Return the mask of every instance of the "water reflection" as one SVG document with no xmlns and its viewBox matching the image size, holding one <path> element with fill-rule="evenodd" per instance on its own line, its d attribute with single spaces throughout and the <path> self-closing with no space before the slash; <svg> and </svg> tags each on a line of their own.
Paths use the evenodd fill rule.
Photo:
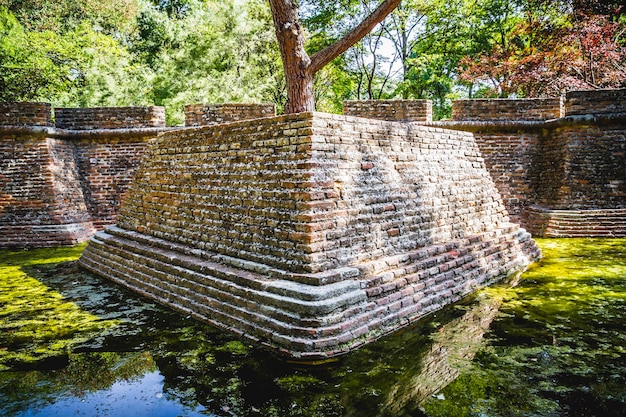
<svg viewBox="0 0 626 417">
<path fill-rule="evenodd" d="M 0 374 L 0 410 L 4 416 L 52 416 L 56 415 L 111 416 L 145 415 L 182 416 L 210 415 L 223 416 L 346 416 L 410 415 L 422 399 L 435 392 L 457 376 L 465 361 L 471 360 L 497 310 L 498 303 L 485 297 L 448 308 L 412 327 L 324 365 L 310 366 L 291 364 L 219 331 L 139 298 L 123 289 L 77 269 L 72 262 L 55 264 L 35 264 L 22 268 L 24 272 L 84 311 L 99 316 L 103 326 L 98 332 L 89 331 L 89 340 L 80 333 L 64 352 L 44 352 L 51 344 L 37 345 L 38 341 L 16 347 L 7 371 Z M 35 348 L 42 350 L 41 361 L 19 363 L 20 352 Z M 1 320 L 12 321 L 11 314 Z"/>
<path fill-rule="evenodd" d="M 520 285 L 511 290 L 506 286 L 491 288 L 476 296 L 436 313 L 413 326 L 326 364 L 311 366 L 291 364 L 222 332 L 151 303 L 115 285 L 76 269 L 71 261 L 50 262 L 36 251 L 18 256 L 0 250 L 0 329 L 14 329 L 16 321 L 41 330 L 25 341 L 23 332 L 1 332 L 0 340 L 0 384 L 0 416 L 30 416 L 220 416 L 330 417 L 335 416 L 522 416 L 622 416 L 626 410 L 626 353 L 623 348 L 626 337 L 623 322 L 626 303 L 626 240 L 598 242 L 543 242 L 545 260 L 526 274 Z M 69 303 L 94 320 L 57 340 L 46 329 L 59 323 L 51 318 Z M 33 283 L 55 296 L 38 298 L 57 301 L 37 305 L 30 317 L 12 314 L 8 300 L 25 298 L 19 283 Z M 569 262 L 583 253 L 586 275 Z M 56 314 L 58 320 L 72 320 L 75 315 Z M 17 266 L 23 276 L 10 280 Z M 35 322 L 44 313 L 48 321 Z M 10 339 L 18 333 L 19 343 Z"/>
<path fill-rule="evenodd" d="M 483 295 L 478 298 L 475 305 L 469 306 L 464 315 L 444 325 L 431 336 L 432 342 L 429 349 L 421 359 L 421 370 L 415 373 L 411 372 L 407 373 L 393 385 L 388 395 L 384 408 L 387 415 L 401 415 L 404 411 L 417 405 L 434 393 L 438 392 L 459 376 L 469 365 L 484 343 L 484 336 L 497 314 L 502 300 L 494 294 L 490 297 Z"/>
</svg>

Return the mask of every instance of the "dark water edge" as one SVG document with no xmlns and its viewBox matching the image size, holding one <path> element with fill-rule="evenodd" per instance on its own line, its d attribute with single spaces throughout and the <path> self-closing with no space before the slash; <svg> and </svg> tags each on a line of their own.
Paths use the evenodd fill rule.
<svg viewBox="0 0 626 417">
<path fill-rule="evenodd" d="M 23 251 L 0 250 L 0 416 L 194 417 L 199 416 L 504 416 L 626 416 L 626 239 L 539 239 L 544 259 L 524 273 L 517 286 L 503 285 L 492 286 L 397 333 L 326 364 L 313 367 L 291 364 L 225 333 L 144 300 L 122 288 L 78 269 L 75 263 L 84 247 Z"/>
</svg>

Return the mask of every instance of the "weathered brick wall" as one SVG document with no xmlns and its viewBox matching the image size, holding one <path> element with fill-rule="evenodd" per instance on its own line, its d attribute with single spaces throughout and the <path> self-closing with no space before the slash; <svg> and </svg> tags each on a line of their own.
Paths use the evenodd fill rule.
<svg viewBox="0 0 626 417">
<path fill-rule="evenodd" d="M 626 208 L 626 127 L 618 121 L 612 125 L 601 126 L 593 122 L 587 122 L 582 119 L 572 123 L 562 123 L 554 126 L 544 140 L 540 149 L 541 158 L 535 173 L 537 194 L 534 203 L 554 209 L 599 209 Z"/>
<path fill-rule="evenodd" d="M 484 163 L 470 133 L 459 132 L 442 134 L 439 129 L 335 116 L 319 116 L 312 119 L 286 117 L 261 120 L 213 129 L 177 131 L 167 134 L 152 146 L 132 186 L 127 203 L 121 210 L 117 225 L 168 240 L 299 272 L 314 272 L 342 266 L 358 257 L 373 258 L 487 231 L 505 216 L 505 209 L 486 171 L 475 170 Z M 327 221 L 340 216 L 341 222 Z M 454 193 L 454 203 L 447 198 Z"/>
<path fill-rule="evenodd" d="M 536 236 L 564 238 L 589 237 L 605 237 L 609 238 L 620 237 L 626 237 L 626 208 L 618 209 L 586 209 L 582 210 L 570 209 L 553 209 L 532 205 L 525 212 L 525 223 L 529 232 Z"/>
<path fill-rule="evenodd" d="M 0 102 L 0 126 L 52 126 L 51 113 L 51 105 L 47 103 L 19 102 Z"/>
<path fill-rule="evenodd" d="M 72 145 L 64 141 L 49 136 L 49 132 L 24 129 L 16 131 L 0 128 L 0 209 L 0 247 L 30 247 L 68 245 L 83 241 L 90 237 L 95 231 L 86 210 L 81 188 L 79 184 L 78 171 L 74 161 Z"/>
<path fill-rule="evenodd" d="M 615 89 L 611 90 L 597 90 L 571 91 L 566 93 L 565 116 L 593 114 L 603 114 L 626 113 L 626 89 Z"/>
<path fill-rule="evenodd" d="M 391 121 L 404 121 L 427 122 L 432 121 L 432 102 L 429 100 L 357 100 L 353 101 L 343 101 L 343 114 L 347 115 Z"/>
<path fill-rule="evenodd" d="M 276 115 L 276 109 L 274 104 L 257 104 L 235 103 L 228 103 L 224 104 L 216 104 L 212 105 L 204 104 L 193 104 L 185 106 L 185 126 L 204 126 L 243 120 L 267 117 Z"/>
<path fill-rule="evenodd" d="M 151 106 L 147 107 L 111 107 L 89 108 L 55 108 L 55 124 L 58 129 L 79 130 L 112 129 L 147 128 L 154 128 L 165 127 L 165 112 L 163 107 L 157 106 Z"/>
<path fill-rule="evenodd" d="M 514 130 L 484 128 L 473 132 L 476 142 L 480 149 L 486 165 L 507 209 L 512 221 L 520 224 L 523 220 L 523 212 L 532 203 L 535 193 L 535 178 L 534 173 L 538 158 L 538 152 L 542 134 L 541 130 L 536 129 Z"/>
<path fill-rule="evenodd" d="M 529 234 L 508 221 L 505 209 L 470 133 L 449 131 L 438 128 L 333 115 L 307 113 L 171 132 L 151 142 L 115 225 L 94 237 L 81 259 L 81 265 L 163 303 L 290 355 L 311 360 L 336 355 L 402 326 L 465 295 L 471 291 L 521 269 L 539 256 Z"/>
<path fill-rule="evenodd" d="M 144 111 L 136 109 L 70 109 L 62 112 L 65 118 L 72 114 L 80 114 L 82 118 L 72 125 L 72 129 L 103 127 L 107 130 L 85 131 L 59 131 L 51 127 L 29 126 L 15 126 L 15 119 L 27 123 L 39 123 L 48 124 L 51 105 L 39 103 L 21 103 L 16 107 L 7 106 L 13 115 L 9 126 L 0 126 L 0 247 L 42 247 L 74 244 L 86 240 L 105 225 L 114 223 L 119 205 L 143 153 L 148 140 L 157 136 L 162 129 L 147 128 L 152 116 L 160 114 L 158 109 L 148 108 Z M 139 120 L 130 118 L 134 114 L 144 118 L 144 123 Z M 40 109 L 44 113 L 33 115 L 34 109 Z M 128 122 L 130 126 L 118 125 L 121 120 Z"/>
<path fill-rule="evenodd" d="M 73 135 L 65 139 L 73 145 L 74 153 L 73 158 L 76 162 L 80 176 L 80 181 L 87 210 L 96 229 L 101 230 L 103 226 L 115 223 L 116 216 L 123 198 L 132 180 L 146 149 L 147 143 L 158 135 L 159 131 L 106 132 L 101 132 L 96 135 Z"/>
<path fill-rule="evenodd" d="M 626 206 L 626 172 L 624 115 L 626 90 L 578 91 L 569 92 L 565 99 L 537 99 L 519 100 L 497 99 L 462 100 L 453 102 L 454 121 L 435 122 L 428 125 L 473 132 L 487 167 L 501 195 L 512 220 L 531 230 L 551 230 L 531 223 L 546 216 L 528 216 L 526 212 L 532 204 L 544 206 L 549 210 L 612 210 L 610 218 L 615 219 L 615 210 Z M 601 230 L 589 224 L 588 235 L 606 235 L 606 228 Z M 368 108 L 378 118 L 377 109 L 364 102 L 362 115 L 366 117 Z M 621 223 L 613 221 L 613 234 L 617 233 Z M 602 224 L 607 224 L 607 217 L 600 214 Z M 590 119 L 587 114 L 596 115 Z M 570 218 L 568 224 L 575 220 Z"/>
<path fill-rule="evenodd" d="M 457 100 L 453 101 L 452 107 L 453 114 L 452 119 L 456 121 L 517 121 L 521 120 L 528 121 L 540 121 L 559 118 L 564 115 L 563 99 L 538 99 L 483 99 Z"/>
</svg>

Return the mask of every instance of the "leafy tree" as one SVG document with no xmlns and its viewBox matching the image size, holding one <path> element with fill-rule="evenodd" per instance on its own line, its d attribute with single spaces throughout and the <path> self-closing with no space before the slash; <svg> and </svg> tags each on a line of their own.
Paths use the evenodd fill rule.
<svg viewBox="0 0 626 417">
<path fill-rule="evenodd" d="M 258 2 L 249 2 L 239 6 L 231 1 L 189 1 L 185 15 L 174 20 L 168 18 L 166 13 L 155 9 L 142 13 L 147 29 L 140 30 L 145 36 L 137 41 L 136 52 L 150 65 L 155 75 L 152 83 L 154 103 L 167 107 L 168 123 L 173 124 L 182 122 L 182 109 L 185 104 L 196 102 L 220 103 L 231 101 L 272 101 L 280 103 L 283 91 L 279 57 L 272 30 L 269 10 L 266 4 Z M 153 36 L 156 31 L 164 36 Z M 149 25 L 154 25 L 155 30 L 150 30 Z"/>
<path fill-rule="evenodd" d="M 6 8 L 0 7 L 0 101 L 20 101 L 44 99 L 48 97 L 57 97 L 60 93 L 69 89 L 74 82 L 72 70 L 75 66 L 75 57 L 78 51 L 73 46 L 51 31 L 33 32 L 26 30 Z"/>
<path fill-rule="evenodd" d="M 385 0 L 364 20 L 352 30 L 335 42 L 310 56 L 305 49 L 305 33 L 298 14 L 298 4 L 292 0 L 269 0 L 285 73 L 288 99 L 285 108 L 285 113 L 295 113 L 305 111 L 313 111 L 315 108 L 313 87 L 315 74 L 325 66 L 361 39 L 397 7 L 401 0 Z"/>
<path fill-rule="evenodd" d="M 58 33 L 76 30 L 83 22 L 88 22 L 91 27 L 110 35 L 120 36 L 129 33 L 132 29 L 139 4 L 139 0 L 83 0 L 79 1 L 71 0 L 0 0 L 0 7 L 5 7 L 14 14 L 26 29 L 34 31 L 51 31 Z"/>
<path fill-rule="evenodd" d="M 481 84 L 487 87 L 486 94 L 496 96 L 557 96 L 570 89 L 618 88 L 626 86 L 626 50 L 624 46 L 626 26 L 623 21 L 612 19 L 610 15 L 594 14 L 593 10 L 605 9 L 580 2 L 567 3 L 552 1 L 529 1 L 524 4 L 523 13 L 511 29 L 502 34 L 502 40 L 490 49 L 474 55 L 470 55 L 463 60 L 461 79 L 471 83 Z"/>
</svg>

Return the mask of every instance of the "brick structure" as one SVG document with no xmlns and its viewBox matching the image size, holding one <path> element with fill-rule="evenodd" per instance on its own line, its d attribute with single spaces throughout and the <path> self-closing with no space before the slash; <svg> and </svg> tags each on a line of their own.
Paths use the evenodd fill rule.
<svg viewBox="0 0 626 417">
<path fill-rule="evenodd" d="M 290 356 L 305 360 L 317 360 L 340 354 L 403 326 L 490 283 L 521 270 L 540 255 L 529 234 L 510 221 L 471 134 L 416 125 L 314 113 L 303 113 L 166 133 L 151 143 L 118 216 L 117 225 L 95 235 L 80 260 L 80 265 L 158 301 Z"/>
<path fill-rule="evenodd" d="M 166 130 L 164 108 L 155 106 L 145 107 L 55 108 L 56 126 L 51 121 L 51 106 L 47 103 L 0 103 L 0 219 L 0 247 L 43 247 L 74 244 L 89 239 L 97 230 L 114 223 L 122 200 L 138 166 L 148 142 Z M 196 123 L 206 124 L 275 115 L 275 105 L 228 104 L 212 106 L 188 106 L 188 120 L 196 118 Z"/>
<path fill-rule="evenodd" d="M 51 113 L 51 105 L 47 103 L 19 102 L 0 102 L 0 126 L 52 126 Z"/>
<path fill-rule="evenodd" d="M 568 92 L 564 100 L 540 99 L 532 100 L 463 100 L 453 103 L 454 121 L 434 123 L 434 125 L 473 132 L 487 166 L 513 220 L 537 236 L 555 237 L 594 236 L 626 237 L 624 222 L 626 215 L 626 90 L 578 91 Z M 514 109 L 517 102 L 520 108 Z M 553 117 L 562 114 L 560 118 Z"/>
<path fill-rule="evenodd" d="M 564 113 L 564 104 L 562 99 L 553 99 L 483 99 L 461 100 L 453 101 L 452 108 L 453 114 L 452 119 L 456 121 L 541 121 L 563 117 Z"/>
<path fill-rule="evenodd" d="M 63 126 L 81 130 L 64 130 L 51 127 L 50 105 L 45 103 L 20 103 L 19 105 L 3 104 L 8 109 L 0 113 L 5 115 L 0 126 L 0 232 L 0 247 L 45 247 L 74 244 L 85 241 L 105 225 L 113 224 L 122 198 L 131 180 L 148 141 L 156 137 L 164 128 L 149 128 L 151 124 L 164 126 L 159 120 L 163 114 L 162 108 L 57 109 L 57 119 Z M 66 118 L 71 114 L 80 115 L 75 123 L 70 123 Z M 119 121 L 126 121 L 132 129 L 127 129 Z M 141 115 L 132 120 L 129 115 Z"/>
<path fill-rule="evenodd" d="M 432 122 L 432 102 L 429 100 L 360 100 L 358 101 L 344 101 L 343 106 L 343 114 L 381 120 L 396 121 Z"/>
<path fill-rule="evenodd" d="M 252 119 L 204 127 L 167 129 L 134 125 L 129 129 L 89 129 L 111 123 L 77 122 L 68 130 L 41 126 L 0 125 L 0 246 L 39 246 L 74 243 L 115 219 L 115 224 L 94 235 L 79 264 L 155 300 L 297 359 L 318 360 L 341 354 L 399 328 L 483 286 L 521 270 L 540 255 L 528 232 L 509 220 L 514 220 L 539 236 L 626 236 L 626 141 L 623 90 L 568 94 L 565 100 L 520 101 L 518 110 L 512 101 L 477 102 L 475 111 L 467 101 L 454 120 L 445 122 L 412 122 L 397 109 L 389 112 L 394 121 L 313 113 Z M 226 118 L 192 106 L 188 108 L 190 124 L 224 122 Z M 589 96 L 609 104 L 582 113 Z M 378 118 L 394 106 L 368 104 Z M 240 111 L 242 119 L 256 113 Z"/>
<path fill-rule="evenodd" d="M 165 111 L 163 107 L 157 106 L 152 106 L 148 107 L 111 107 L 89 108 L 55 108 L 55 124 L 58 129 L 79 130 L 112 129 L 147 128 L 161 128 L 165 127 Z"/>
<path fill-rule="evenodd" d="M 73 158 L 71 144 L 53 137 L 49 134 L 48 130 L 0 128 L 0 153 L 3 157 L 0 161 L 0 247 L 24 247 L 70 245 L 87 239 L 96 232 L 87 214 L 77 167 Z"/>
<path fill-rule="evenodd" d="M 626 90 L 622 89 L 612 90 L 608 89 L 602 90 L 571 91 L 566 93 L 566 101 L 565 116 L 597 114 L 615 114 L 626 113 Z"/>
<path fill-rule="evenodd" d="M 230 122 L 241 120 L 252 119 L 274 116 L 276 115 L 276 109 L 274 104 L 257 104 L 235 103 L 228 103 L 224 104 L 215 104 L 211 105 L 205 104 L 193 104 L 185 106 L 185 126 L 204 126 Z"/>
</svg>

